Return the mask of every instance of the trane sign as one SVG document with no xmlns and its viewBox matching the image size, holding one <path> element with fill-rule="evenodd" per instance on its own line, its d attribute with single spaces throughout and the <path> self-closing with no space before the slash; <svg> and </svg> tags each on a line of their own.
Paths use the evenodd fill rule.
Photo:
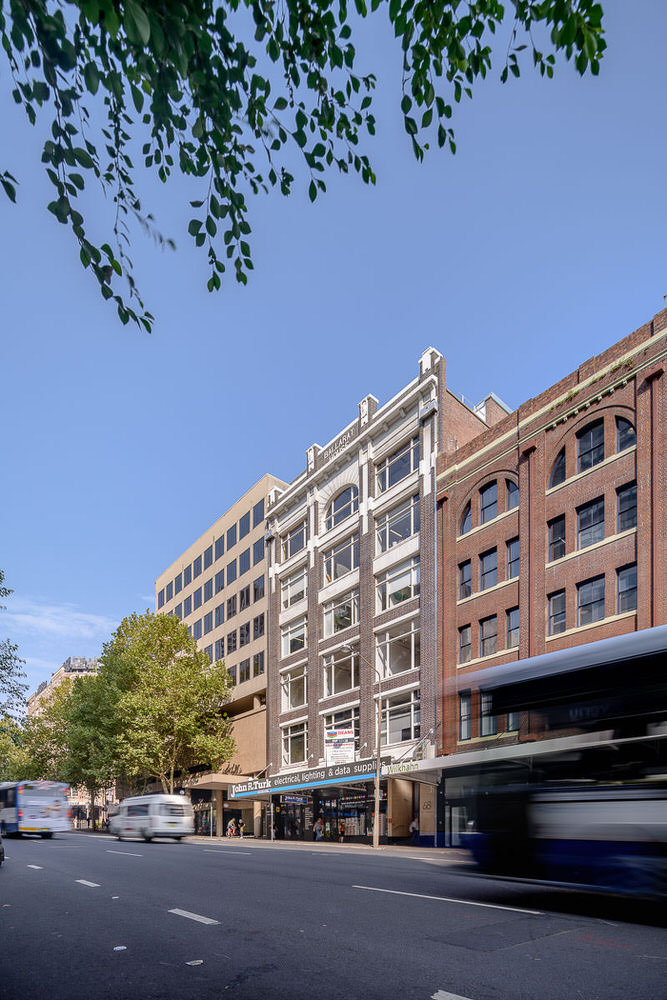
<svg viewBox="0 0 667 1000">
<path fill-rule="evenodd" d="M 266 793 L 272 793 L 299 788 L 325 785 L 329 784 L 333 785 L 351 781 L 368 780 L 374 776 L 376 768 L 375 758 L 365 760 L 274 775 L 262 780 L 255 780 L 231 786 L 231 798 Z"/>
</svg>

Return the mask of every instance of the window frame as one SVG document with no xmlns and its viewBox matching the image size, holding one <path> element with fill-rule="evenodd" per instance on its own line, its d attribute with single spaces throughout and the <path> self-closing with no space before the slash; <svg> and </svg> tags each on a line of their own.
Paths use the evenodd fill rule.
<svg viewBox="0 0 667 1000">
<path fill-rule="evenodd" d="M 308 575 L 308 566 L 304 565 L 294 572 L 280 580 L 281 591 L 281 606 L 282 610 L 286 610 L 307 597 Z M 293 599 L 291 596 L 291 587 L 300 583 L 303 578 L 303 592 Z"/>
<path fill-rule="evenodd" d="M 479 566 L 480 592 L 490 589 L 498 584 L 498 559 L 497 546 L 479 554 Z M 495 565 L 485 570 L 485 560 L 490 556 L 495 556 Z M 493 578 L 493 583 L 485 582 L 489 578 Z"/>
<path fill-rule="evenodd" d="M 328 638 L 359 624 L 359 588 L 357 587 L 338 595 L 323 604 L 323 637 Z M 350 620 L 340 618 L 341 610 L 349 607 L 350 611 L 349 616 Z M 346 621 L 345 625 L 336 623 L 341 620 Z"/>
<path fill-rule="evenodd" d="M 566 630 L 566 591 L 564 587 L 547 595 L 547 613 L 548 635 L 559 635 Z M 556 606 L 556 599 L 562 600 L 562 608 Z M 562 628 L 558 626 L 562 624 Z"/>
<path fill-rule="evenodd" d="M 480 658 L 492 655 L 498 652 L 498 614 L 493 614 L 480 619 L 479 624 L 480 646 Z M 496 631 L 490 631 L 486 632 L 485 627 L 488 625 L 490 629 L 492 624 Z"/>
<path fill-rule="evenodd" d="M 577 473 L 585 472 L 599 464 L 604 460 L 605 444 L 604 419 L 602 417 L 588 423 L 585 427 L 576 432 L 577 448 Z M 595 432 L 601 431 L 601 440 L 595 440 Z M 584 442 L 588 435 L 592 436 L 590 442 L 586 442 L 586 448 Z"/>
<path fill-rule="evenodd" d="M 605 574 L 599 574 L 599 575 L 577 583 L 577 625 L 579 627 L 595 623 L 604 620 L 605 616 Z M 585 592 L 585 588 L 591 588 L 591 597 L 594 593 L 594 585 L 602 583 L 602 595 L 594 600 L 583 601 L 582 596 Z M 582 610 L 588 609 L 601 609 L 601 613 L 594 617 L 594 610 L 591 611 L 589 620 L 583 620 Z"/>
<path fill-rule="evenodd" d="M 359 502 L 359 495 L 358 486 L 351 484 L 342 489 L 332 500 L 327 508 L 325 520 L 326 530 L 328 531 L 337 526 L 358 512 Z M 348 502 L 336 507 L 336 504 L 349 492 L 350 498 Z"/>
<path fill-rule="evenodd" d="M 576 507 L 577 521 L 577 550 L 580 551 L 605 539 L 605 499 L 603 495 Z"/>
<path fill-rule="evenodd" d="M 282 727 L 281 740 L 281 754 L 282 766 L 287 767 L 297 764 L 303 764 L 307 763 L 308 757 L 308 726 L 305 720 L 301 722 Z M 303 755 L 297 759 L 294 755 L 293 748 L 294 742 L 301 739 L 303 740 Z"/>
<path fill-rule="evenodd" d="M 356 646 L 351 644 L 350 649 L 342 647 L 323 655 L 323 689 L 325 698 L 334 697 L 353 690 L 359 687 L 359 654 Z M 341 672 L 341 665 L 349 662 L 350 666 L 349 672 L 350 684 L 345 687 L 336 687 L 337 668 Z M 343 672 L 348 673 L 347 668 Z"/>
<path fill-rule="evenodd" d="M 496 479 L 484 485 L 479 491 L 480 509 L 480 525 L 487 524 L 498 516 L 498 483 Z M 486 499 L 492 497 L 490 501 Z"/>
<path fill-rule="evenodd" d="M 548 534 L 548 544 L 549 548 L 548 557 L 548 561 L 552 562 L 562 558 L 566 555 L 566 524 L 565 513 L 551 519 L 547 522 Z M 562 535 L 556 535 L 554 532 L 562 527 Z"/>
<path fill-rule="evenodd" d="M 506 580 L 517 579 L 520 575 L 520 536 L 516 536 L 506 541 L 507 569 Z M 512 558 L 513 552 L 513 548 L 516 544 L 517 550 L 516 556 Z M 515 567 L 517 572 L 512 572 Z"/>
<path fill-rule="evenodd" d="M 281 536 L 281 545 L 282 561 L 286 561 L 306 548 L 308 541 L 308 519 L 306 517 L 291 529 Z"/>
<path fill-rule="evenodd" d="M 419 494 L 414 494 L 378 517 L 375 522 L 376 554 L 381 554 L 419 534 L 420 530 L 420 509 Z M 395 524 L 407 516 L 409 522 L 410 533 L 391 541 L 392 524 Z"/>
<path fill-rule="evenodd" d="M 421 664 L 421 631 L 418 617 L 414 617 L 397 623 L 390 623 L 375 633 L 375 662 L 379 675 L 383 680 L 409 673 L 420 668 Z M 390 670 L 391 648 L 390 647 L 409 636 L 409 666 L 396 671 Z"/>
<path fill-rule="evenodd" d="M 519 507 L 520 503 L 520 493 L 519 486 L 512 479 L 506 479 L 506 511 L 513 510 Z"/>
<path fill-rule="evenodd" d="M 616 571 L 617 583 L 617 613 L 622 614 L 628 612 L 637 610 L 637 565 L 636 562 L 618 568 Z M 631 574 L 630 579 L 634 585 L 629 587 L 622 587 L 623 574 Z M 624 594 L 634 594 L 634 602 L 630 605 L 625 605 L 624 598 Z"/>
<path fill-rule="evenodd" d="M 420 595 L 420 556 L 416 555 L 389 568 L 375 577 L 376 613 L 379 614 L 400 606 L 407 601 L 414 599 Z M 392 593 L 390 589 L 392 585 L 396 588 L 396 581 L 403 577 L 408 577 L 407 585 L 392 592 L 394 597 L 403 591 L 409 591 L 406 596 L 391 602 Z"/>
<path fill-rule="evenodd" d="M 307 663 L 304 662 L 281 672 L 280 677 L 281 703 L 281 712 L 289 712 L 308 705 L 308 678 Z M 301 700 L 292 700 L 300 696 Z"/>
<path fill-rule="evenodd" d="M 459 741 L 466 741 L 472 739 L 472 718 L 471 707 L 472 699 L 470 690 L 458 691 L 458 737 Z"/>
<path fill-rule="evenodd" d="M 281 657 L 284 658 L 299 652 L 305 651 L 307 647 L 307 615 L 304 614 L 286 624 L 281 627 Z M 301 634 L 301 644 L 291 648 L 294 638 Z"/>
<path fill-rule="evenodd" d="M 458 627 L 459 644 L 458 655 L 458 664 L 464 664 L 468 662 L 472 659 L 472 632 L 471 623 Z"/>
<path fill-rule="evenodd" d="M 520 642 L 520 616 L 519 605 L 506 610 L 506 649 L 518 649 Z M 515 615 L 516 620 L 516 624 L 513 624 Z M 515 636 L 516 641 L 513 640 Z"/>
<path fill-rule="evenodd" d="M 619 533 L 637 527 L 637 484 L 635 479 L 631 482 L 624 484 L 616 489 L 617 505 L 617 532 Z M 626 497 L 631 494 L 634 501 L 632 504 L 622 507 Z M 623 523 L 629 512 L 633 512 L 632 521 L 631 525 Z"/>
<path fill-rule="evenodd" d="M 616 428 L 616 450 L 618 454 L 630 448 L 636 446 L 636 428 L 632 421 L 625 417 L 620 416 L 616 416 L 615 420 Z M 623 438 L 630 438 L 630 440 L 623 443 Z"/>
<path fill-rule="evenodd" d="M 419 469 L 420 449 L 419 434 L 413 436 L 406 442 L 376 465 L 376 481 L 378 495 L 386 492 Z M 392 481 L 392 469 L 400 468 L 400 462 L 407 457 L 408 469 Z"/>
<path fill-rule="evenodd" d="M 323 555 L 323 565 L 324 585 L 332 583 L 359 568 L 359 534 L 355 533 L 326 550 Z M 340 565 L 346 567 L 344 562 L 338 563 L 337 559 L 349 551 L 349 567 L 345 568 L 343 572 L 337 573 L 336 568 Z"/>
</svg>

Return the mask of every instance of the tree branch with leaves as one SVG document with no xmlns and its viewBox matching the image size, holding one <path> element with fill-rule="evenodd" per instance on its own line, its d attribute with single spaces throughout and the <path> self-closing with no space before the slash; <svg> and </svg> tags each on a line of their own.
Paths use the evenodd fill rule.
<svg viewBox="0 0 667 1000">
<path fill-rule="evenodd" d="M 492 68 L 492 37 L 503 23 L 511 24 L 509 45 L 500 77 L 519 76 L 521 53 L 527 48 L 539 73 L 552 77 L 557 53 L 574 62 L 577 71 L 597 73 L 605 47 L 601 5 L 595 0 L 383 0 L 356 0 L 351 10 L 346 0 L 111 0 L 0 0 L 0 38 L 10 69 L 13 96 L 33 125 L 45 109 L 51 118 L 41 157 L 55 194 L 47 209 L 73 234 L 82 265 L 91 272 L 104 298 L 112 301 L 123 324 L 131 320 L 150 333 L 155 323 L 137 288 L 130 251 L 136 224 L 165 248 L 175 244 L 162 235 L 139 195 L 135 150 L 141 149 L 143 166 L 165 184 L 176 171 L 192 179 L 202 192 L 189 203 L 196 211 L 187 228 L 196 246 L 206 252 L 209 291 L 218 290 L 228 267 L 244 285 L 252 268 L 248 197 L 274 188 L 289 196 L 296 180 L 289 168 L 295 151 L 304 165 L 310 200 L 325 192 L 327 171 L 354 172 L 367 184 L 375 183 L 375 169 L 360 142 L 374 135 L 373 94 L 377 80 L 372 72 L 359 72 L 353 34 L 362 19 L 384 15 L 393 29 L 403 70 L 401 104 L 405 130 L 418 161 L 434 142 L 454 153 L 453 109 Z M 114 206 L 106 232 L 92 236 L 78 199 L 92 179 Z M 8 167 L 0 170 L 0 183 L 9 199 L 16 201 L 18 180 Z M 538 48 L 535 33 L 545 38 Z"/>
</svg>

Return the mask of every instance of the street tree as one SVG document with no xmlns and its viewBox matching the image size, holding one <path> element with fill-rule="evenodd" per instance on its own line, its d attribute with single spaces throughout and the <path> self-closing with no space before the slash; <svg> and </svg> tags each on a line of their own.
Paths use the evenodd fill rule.
<svg viewBox="0 0 667 1000">
<path fill-rule="evenodd" d="M 67 678 L 41 700 L 38 713 L 28 717 L 23 723 L 22 744 L 26 753 L 26 763 L 27 773 L 22 776 L 30 779 L 39 779 L 55 781 L 67 781 L 69 753 L 69 728 L 68 711 L 73 685 L 71 679 Z"/>
<path fill-rule="evenodd" d="M 173 793 L 176 781 L 196 765 L 216 769 L 233 756 L 235 745 L 231 732 L 231 724 L 224 710 L 230 696 L 232 683 L 222 662 L 210 663 L 207 654 L 197 649 L 196 641 L 188 635 L 187 627 L 173 616 L 155 615 L 148 611 L 142 615 L 134 614 L 123 621 L 101 655 L 100 681 L 115 674 L 118 697 L 115 705 L 119 767 L 130 778 L 153 776 L 159 780 L 165 793 Z"/>
<path fill-rule="evenodd" d="M 15 719 L 8 715 L 4 715 L 0 720 L 0 781 L 18 781 L 28 776 L 31 765 L 29 754 L 24 745 L 24 735 L 22 725 Z"/>
<path fill-rule="evenodd" d="M 24 706 L 27 686 L 23 681 L 25 674 L 23 670 L 24 661 L 18 656 L 18 646 L 8 638 L 0 641 L 0 715 L 14 714 Z M 0 600 L 8 597 L 13 591 L 4 585 L 4 572 L 0 569 Z M 0 605 L 0 609 L 5 610 L 4 605 Z"/>
<path fill-rule="evenodd" d="M 293 160 L 301 163 L 311 201 L 326 190 L 327 171 L 354 172 L 371 185 L 376 171 L 360 141 L 376 133 L 373 111 L 374 72 L 359 70 L 355 43 L 362 19 L 386 16 L 395 35 L 397 60 L 402 62 L 401 110 L 406 134 L 418 161 L 433 143 L 455 153 L 453 110 L 492 69 L 493 35 L 506 24 L 509 46 L 503 38 L 500 77 L 519 76 L 523 49 L 541 74 L 552 77 L 557 53 L 574 62 L 577 71 L 597 73 L 604 50 L 601 4 L 593 0 L 398 0 L 327 0 L 180 0 L 170 3 L 145 0 L 0 0 L 0 39 L 9 64 L 12 95 L 34 125 L 44 109 L 51 118 L 41 157 L 54 191 L 48 210 L 72 232 L 83 267 L 90 270 L 104 298 L 114 301 L 121 322 L 134 321 L 150 333 L 154 321 L 137 288 L 129 254 L 134 223 L 153 235 L 163 247 L 175 245 L 161 234 L 139 194 L 138 159 L 164 183 L 178 171 L 196 183 L 188 234 L 207 256 L 208 291 L 220 289 L 221 277 L 230 265 L 237 280 L 245 284 L 252 266 L 248 196 L 274 188 L 288 196 L 294 187 Z M 91 232 L 103 203 L 97 200 L 86 219 L 80 196 L 94 177 L 113 208 L 107 225 Z M 0 184 L 13 202 L 18 183 L 7 162 L 0 164 Z"/>
</svg>

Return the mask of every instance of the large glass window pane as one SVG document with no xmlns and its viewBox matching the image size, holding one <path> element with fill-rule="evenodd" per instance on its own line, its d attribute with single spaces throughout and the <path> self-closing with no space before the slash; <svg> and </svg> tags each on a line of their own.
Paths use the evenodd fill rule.
<svg viewBox="0 0 667 1000">
<path fill-rule="evenodd" d="M 329 655 L 324 657 L 324 684 L 325 698 L 356 688 L 358 684 L 358 658 L 356 648 L 351 651 L 345 649 L 339 650 Z"/>
<path fill-rule="evenodd" d="M 633 424 L 628 420 L 621 417 L 616 417 L 617 439 L 617 451 L 620 452 L 636 444 L 636 433 Z"/>
<path fill-rule="evenodd" d="M 459 695 L 459 740 L 467 740 L 471 738 L 471 697 L 470 692 L 461 692 Z"/>
<path fill-rule="evenodd" d="M 378 465 L 377 474 L 378 491 L 383 492 L 393 486 L 419 467 L 419 437 L 414 437 L 411 441 Z"/>
<path fill-rule="evenodd" d="M 483 657 L 497 652 L 497 616 L 494 615 L 480 621 L 480 655 Z"/>
<path fill-rule="evenodd" d="M 459 565 L 459 599 L 463 599 L 470 596 L 472 591 L 471 582 L 471 563 L 469 559 Z"/>
<path fill-rule="evenodd" d="M 324 572 L 325 582 L 329 583 L 345 575 L 358 567 L 359 563 L 359 536 L 355 534 L 324 554 Z"/>
<path fill-rule="evenodd" d="M 342 491 L 333 501 L 328 508 L 326 522 L 327 531 L 340 523 L 358 511 L 358 491 L 357 487 L 353 485 Z"/>
<path fill-rule="evenodd" d="M 600 497 L 580 507 L 577 512 L 578 520 L 578 548 L 581 549 L 600 541 L 604 539 L 604 498 Z"/>
<path fill-rule="evenodd" d="M 514 538 L 507 542 L 507 578 L 512 579 L 519 576 L 520 566 L 520 547 L 519 538 Z"/>
<path fill-rule="evenodd" d="M 561 590 L 548 596 L 549 618 L 549 635 L 557 634 L 565 631 L 566 624 L 565 599 L 565 590 Z"/>
<path fill-rule="evenodd" d="M 519 607 L 510 609 L 506 611 L 507 630 L 507 640 L 506 644 L 508 649 L 518 647 L 519 643 Z"/>
<path fill-rule="evenodd" d="M 601 419 L 589 425 L 577 434 L 578 454 L 578 472 L 585 471 L 604 460 L 604 427 L 603 420 Z"/>
<path fill-rule="evenodd" d="M 566 455 L 564 447 L 559 453 L 553 465 L 549 483 L 549 488 L 554 487 L 565 481 L 566 475 Z"/>
<path fill-rule="evenodd" d="M 566 551 L 565 546 L 565 516 L 562 515 L 549 522 L 549 561 L 554 561 L 563 557 Z"/>
<path fill-rule="evenodd" d="M 480 555 L 480 590 L 485 590 L 497 584 L 497 551 L 494 547 L 494 549 Z"/>
<path fill-rule="evenodd" d="M 467 663 L 471 658 L 471 625 L 466 625 L 459 628 L 459 663 Z"/>
<path fill-rule="evenodd" d="M 497 516 L 497 483 L 493 482 L 488 484 L 480 490 L 480 523 L 484 524 L 488 521 Z"/>
<path fill-rule="evenodd" d="M 636 563 L 622 568 L 617 571 L 618 589 L 618 614 L 637 609 L 637 572 Z"/>
<path fill-rule="evenodd" d="M 617 530 L 621 532 L 637 526 L 637 490 L 636 483 L 630 483 L 618 489 L 617 493 L 618 503 L 618 523 Z"/>
<path fill-rule="evenodd" d="M 483 737 L 497 734 L 497 717 L 491 713 L 492 699 L 490 693 L 484 692 L 480 692 L 480 732 Z"/>
<path fill-rule="evenodd" d="M 580 583 L 577 588 L 578 594 L 578 626 L 589 624 L 604 618 L 605 602 L 605 576 L 599 576 L 590 580 Z"/>
</svg>

